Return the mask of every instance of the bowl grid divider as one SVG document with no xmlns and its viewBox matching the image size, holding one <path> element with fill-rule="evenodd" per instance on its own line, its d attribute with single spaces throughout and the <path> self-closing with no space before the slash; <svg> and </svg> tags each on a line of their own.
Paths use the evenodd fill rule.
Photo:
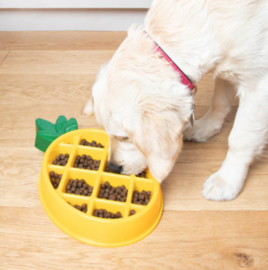
<svg viewBox="0 0 268 270">
<path fill-rule="evenodd" d="M 134 187 L 136 179 L 135 175 L 128 176 L 126 175 L 117 175 L 117 177 L 122 177 L 122 186 L 124 183 L 124 179 L 129 178 L 129 186 L 128 191 L 127 198 L 126 202 L 122 202 L 114 201 L 98 198 L 98 194 L 100 189 L 101 181 L 102 176 L 110 174 L 110 173 L 104 171 L 105 169 L 106 162 L 108 159 L 108 151 L 107 142 L 104 148 L 100 148 L 78 145 L 81 140 L 81 135 L 76 135 L 74 138 L 74 144 L 68 144 L 62 141 L 59 145 L 70 149 L 69 158 L 67 163 L 65 166 L 61 166 L 50 164 L 48 164 L 48 172 L 57 169 L 58 171 L 62 171 L 62 178 L 58 187 L 55 191 L 58 193 L 61 198 L 62 198 L 68 203 L 68 199 L 72 201 L 76 201 L 79 206 L 83 203 L 87 203 L 87 212 L 82 214 L 95 218 L 93 215 L 94 207 L 97 201 L 103 204 L 117 205 L 121 208 L 124 207 L 124 210 L 122 214 L 123 218 L 129 217 L 129 213 L 131 209 L 142 210 L 145 206 L 140 205 L 132 204 L 132 196 L 134 191 Z M 68 175 L 71 171 L 75 173 L 77 171 L 82 171 L 90 176 L 90 174 L 95 176 L 92 195 L 91 196 L 87 196 L 72 194 L 68 194 L 64 191 L 69 180 Z M 76 153 L 78 149 L 85 150 L 85 152 L 97 151 L 102 152 L 101 162 L 98 171 L 83 169 L 76 168 L 72 167 L 74 163 L 76 157 Z M 153 189 L 153 182 L 152 184 L 152 191 Z M 148 178 L 147 180 L 151 182 Z"/>
</svg>

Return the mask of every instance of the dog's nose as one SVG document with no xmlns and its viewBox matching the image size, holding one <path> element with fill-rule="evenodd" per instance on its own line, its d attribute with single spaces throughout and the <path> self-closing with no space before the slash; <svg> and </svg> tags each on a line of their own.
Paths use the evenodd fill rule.
<svg viewBox="0 0 268 270">
<path fill-rule="evenodd" d="M 111 170 L 116 173 L 121 173 L 121 172 L 123 168 L 123 167 L 118 165 L 114 163 L 108 162 L 108 165 Z"/>
</svg>

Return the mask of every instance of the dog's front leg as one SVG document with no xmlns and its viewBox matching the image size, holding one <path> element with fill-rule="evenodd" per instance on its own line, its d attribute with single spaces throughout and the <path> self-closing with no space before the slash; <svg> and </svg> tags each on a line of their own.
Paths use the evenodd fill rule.
<svg viewBox="0 0 268 270">
<path fill-rule="evenodd" d="M 242 188 L 247 175 L 248 169 L 255 156 L 261 153 L 264 147 L 267 136 L 268 122 L 268 94 L 267 90 L 268 78 L 258 84 L 257 89 L 252 90 L 246 89 L 241 86 L 239 87 L 240 101 L 240 105 L 236 117 L 233 128 L 229 137 L 229 149 L 226 157 L 220 169 L 214 174 L 210 176 L 203 186 L 203 196 L 207 199 L 218 201 L 232 200 L 238 195 Z"/>
<path fill-rule="evenodd" d="M 185 128 L 184 135 L 184 139 L 187 140 L 199 142 L 204 142 L 220 132 L 223 123 L 225 118 L 231 109 L 231 102 L 235 94 L 235 88 L 233 84 L 226 80 L 220 78 L 216 78 L 214 85 L 214 89 L 211 106 L 207 113 L 203 117 L 196 121 L 194 127 L 191 126 L 191 124 L 187 124 Z"/>
</svg>

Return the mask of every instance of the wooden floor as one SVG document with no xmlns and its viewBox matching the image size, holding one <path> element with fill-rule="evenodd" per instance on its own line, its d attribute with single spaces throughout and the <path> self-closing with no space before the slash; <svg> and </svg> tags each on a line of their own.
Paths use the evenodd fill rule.
<svg viewBox="0 0 268 270">
<path fill-rule="evenodd" d="M 87 118 L 81 115 L 81 110 L 88 96 L 98 70 L 103 63 L 108 61 L 127 33 L 73 32 L 0 32 L 0 166 L 2 173 L 0 177 L 0 270 L 75 269 L 131 269 L 156 269 L 203 270 L 268 269 L 268 158 L 257 161 L 250 170 L 244 189 L 237 199 L 231 202 L 218 203 L 207 201 L 201 197 L 202 185 L 207 178 L 218 169 L 226 154 L 227 148 L 227 137 L 232 127 L 237 107 L 237 100 L 233 104 L 233 108 L 224 125 L 222 131 L 218 136 L 203 144 L 193 143 L 185 143 L 183 151 L 170 175 L 162 185 L 164 197 L 164 210 L 162 218 L 156 229 L 145 239 L 135 244 L 125 247 L 109 249 L 85 245 L 69 237 L 54 225 L 44 211 L 39 200 L 37 185 L 43 157 L 43 153 L 34 148 L 35 132 L 35 119 L 39 117 L 53 122 L 61 113 L 68 118 L 74 117 L 78 120 L 79 128 L 88 128 L 99 127 L 94 117 Z M 207 75 L 199 84 L 199 91 L 196 97 L 196 118 L 202 116 L 209 107 L 212 88 L 211 75 Z"/>
</svg>

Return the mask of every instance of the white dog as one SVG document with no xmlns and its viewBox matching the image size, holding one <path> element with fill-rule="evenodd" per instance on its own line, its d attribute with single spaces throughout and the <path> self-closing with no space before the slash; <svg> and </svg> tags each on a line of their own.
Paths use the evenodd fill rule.
<svg viewBox="0 0 268 270">
<path fill-rule="evenodd" d="M 268 70 L 268 0 L 155 0 L 146 17 L 144 27 L 130 29 L 127 37 L 108 64 L 101 69 L 89 100 L 84 109 L 84 114 L 89 115 L 94 111 L 98 122 L 104 126 L 110 138 L 110 167 L 124 174 L 138 174 L 148 166 L 154 177 L 161 183 L 171 170 L 182 147 L 183 133 L 185 139 L 204 142 L 219 132 L 226 116 L 230 110 L 233 96 L 238 95 L 240 102 L 233 128 L 229 137 L 229 151 L 220 169 L 208 178 L 204 185 L 203 194 L 205 198 L 217 201 L 234 199 L 242 189 L 249 167 L 255 156 L 261 153 L 265 145 L 268 131 Z M 193 99 L 190 89 L 182 81 L 181 73 L 177 72 L 157 48 L 156 42 L 163 50 L 193 83 L 197 83 L 206 72 L 213 71 L 215 86 L 211 107 L 205 116 L 196 122 L 193 128 L 188 122 L 193 111 Z"/>
</svg>

